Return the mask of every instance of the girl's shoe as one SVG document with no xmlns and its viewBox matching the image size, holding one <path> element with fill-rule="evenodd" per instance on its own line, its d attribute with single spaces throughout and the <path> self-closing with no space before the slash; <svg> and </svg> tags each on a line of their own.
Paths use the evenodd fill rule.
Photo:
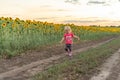
<svg viewBox="0 0 120 80">
<path fill-rule="evenodd" d="M 70 52 L 69 54 L 70 58 L 72 55 Z"/>
<path fill-rule="evenodd" d="M 68 52 L 70 53 L 68 54 L 71 60 L 72 58 L 72 52 Z"/>
</svg>

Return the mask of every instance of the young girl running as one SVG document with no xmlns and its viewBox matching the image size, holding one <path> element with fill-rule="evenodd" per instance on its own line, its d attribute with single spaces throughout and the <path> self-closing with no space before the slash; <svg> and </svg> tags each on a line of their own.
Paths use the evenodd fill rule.
<svg viewBox="0 0 120 80">
<path fill-rule="evenodd" d="M 77 38 L 79 41 L 80 38 L 72 33 L 72 31 L 70 27 L 71 26 L 65 26 L 64 31 L 65 31 L 64 36 L 60 42 L 61 44 L 64 40 L 65 42 L 65 51 L 67 52 L 68 56 L 70 56 L 71 58 L 72 54 L 71 49 L 73 41 L 73 38 Z"/>
</svg>

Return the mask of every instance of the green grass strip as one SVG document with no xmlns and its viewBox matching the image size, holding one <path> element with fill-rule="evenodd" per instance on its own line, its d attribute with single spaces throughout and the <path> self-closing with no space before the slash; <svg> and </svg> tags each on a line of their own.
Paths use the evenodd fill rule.
<svg viewBox="0 0 120 80">
<path fill-rule="evenodd" d="M 116 38 L 118 39 L 113 40 L 110 42 L 100 46 L 96 48 L 92 48 L 88 50 L 81 53 L 78 53 L 78 54 L 74 56 L 72 60 L 64 59 L 63 59 L 62 63 L 57 64 L 49 68 L 45 71 L 42 72 L 38 74 L 33 77 L 33 80 L 75 80 L 79 79 L 88 75 L 91 75 L 94 71 L 95 73 L 95 68 L 101 65 L 106 59 L 107 58 L 114 53 L 120 48 L 120 43 L 119 45 L 120 39 L 120 38 Z"/>
</svg>

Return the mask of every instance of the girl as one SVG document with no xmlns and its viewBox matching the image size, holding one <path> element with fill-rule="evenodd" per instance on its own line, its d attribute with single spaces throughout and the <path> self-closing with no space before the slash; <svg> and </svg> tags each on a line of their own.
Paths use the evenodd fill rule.
<svg viewBox="0 0 120 80">
<path fill-rule="evenodd" d="M 65 32 L 64 36 L 60 42 L 61 44 L 64 40 L 66 45 L 65 47 L 65 51 L 67 51 L 68 56 L 72 57 L 70 56 L 72 56 L 71 47 L 71 46 L 73 42 L 73 38 L 77 38 L 79 41 L 79 37 L 73 34 L 71 29 L 70 26 L 65 26 L 64 30 Z"/>
</svg>

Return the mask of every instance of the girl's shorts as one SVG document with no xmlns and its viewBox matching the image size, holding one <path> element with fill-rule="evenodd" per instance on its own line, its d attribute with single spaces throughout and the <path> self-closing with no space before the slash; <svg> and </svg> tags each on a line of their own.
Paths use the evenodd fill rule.
<svg viewBox="0 0 120 80">
<path fill-rule="evenodd" d="M 71 49 L 72 45 L 70 44 L 66 44 L 65 49 L 65 51 L 71 51 Z"/>
</svg>

